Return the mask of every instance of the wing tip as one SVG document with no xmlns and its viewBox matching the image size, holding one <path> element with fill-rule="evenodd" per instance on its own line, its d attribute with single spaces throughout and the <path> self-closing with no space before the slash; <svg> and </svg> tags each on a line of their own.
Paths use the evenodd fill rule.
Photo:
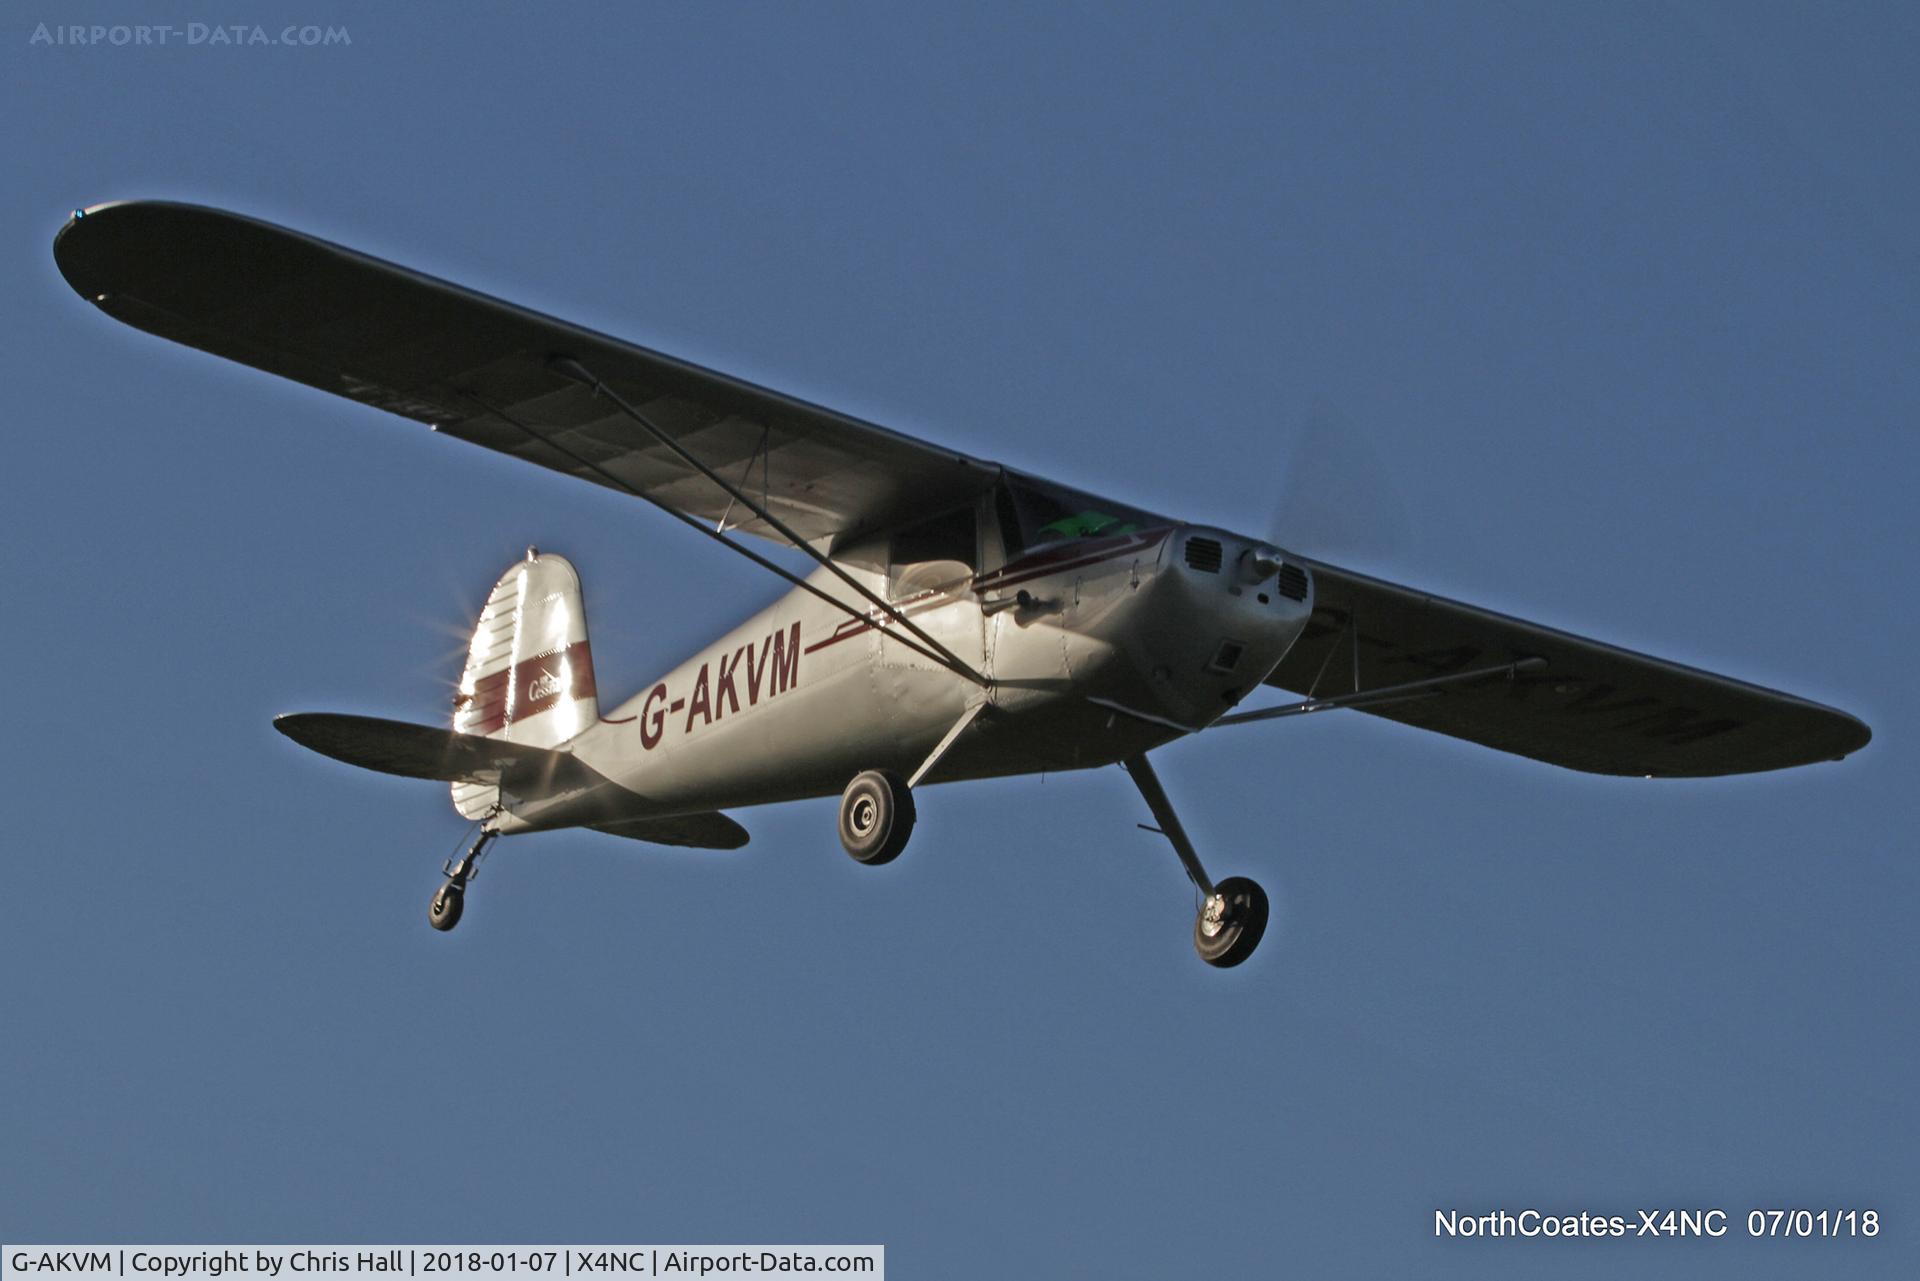
<svg viewBox="0 0 1920 1281">
<path fill-rule="evenodd" d="M 271 722 L 273 728 L 284 736 L 298 741 L 303 724 L 312 718 L 324 714 L 294 712 L 275 715 Z"/>
<path fill-rule="evenodd" d="M 75 208 L 55 235 L 52 248 L 56 264 L 69 285 L 80 296 L 97 305 L 106 301 L 110 292 L 101 261 L 110 252 L 109 247 L 126 222 L 122 211 L 142 209 L 158 202 L 115 200 Z"/>
<path fill-rule="evenodd" d="M 1842 741 L 1835 754 L 1827 759 L 1839 761 L 1864 748 L 1873 740 L 1873 729 L 1861 719 L 1843 710 L 1828 708 L 1828 713 L 1836 722 L 1836 732 L 1842 736 Z"/>
<path fill-rule="evenodd" d="M 214 208 L 184 202 L 150 199 L 100 201 L 73 209 L 54 237 L 52 248 L 56 264 L 74 292 L 99 306 L 109 301 L 115 287 L 114 275 L 155 247 L 144 239 L 145 233 L 164 229 L 167 219 L 175 219 L 176 225 L 225 221 L 248 224 L 255 220 Z"/>
<path fill-rule="evenodd" d="M 1838 709 L 1797 699 L 1803 718 L 1796 727 L 1781 733 L 1765 747 L 1742 753 L 1725 761 L 1713 761 L 1701 768 L 1650 772 L 1645 777 L 1703 778 L 1757 774 L 1841 761 L 1868 746 L 1874 734 L 1869 726 L 1859 718 Z"/>
</svg>

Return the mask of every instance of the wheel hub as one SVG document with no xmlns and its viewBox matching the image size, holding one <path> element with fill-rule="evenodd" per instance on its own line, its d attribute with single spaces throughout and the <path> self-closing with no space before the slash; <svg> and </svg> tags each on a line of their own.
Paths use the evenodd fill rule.
<svg viewBox="0 0 1920 1281">
<path fill-rule="evenodd" d="M 1225 897 L 1219 894 L 1214 894 L 1206 899 L 1201 910 L 1200 922 L 1201 932 L 1210 938 L 1215 937 L 1227 926 L 1228 905 Z"/>
<path fill-rule="evenodd" d="M 851 824 L 856 833 L 863 837 L 872 832 L 877 822 L 877 806 L 871 797 L 861 797 L 855 802 L 851 812 Z"/>
</svg>

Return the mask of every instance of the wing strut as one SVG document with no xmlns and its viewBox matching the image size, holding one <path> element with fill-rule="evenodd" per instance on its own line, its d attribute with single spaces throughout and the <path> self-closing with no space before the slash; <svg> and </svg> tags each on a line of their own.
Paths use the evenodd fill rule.
<svg viewBox="0 0 1920 1281">
<path fill-rule="evenodd" d="M 1347 707 L 1363 708 L 1426 696 L 1448 685 L 1497 676 L 1513 677 L 1521 672 L 1535 670 L 1547 665 L 1546 658 L 1534 656 L 1497 666 L 1450 674 L 1324 698 L 1313 698 L 1282 706 L 1224 716 L 1214 721 L 1213 726 L 1240 724 Z"/>
<path fill-rule="evenodd" d="M 986 710 L 988 703 L 982 699 L 970 703 L 961 716 L 907 780 L 907 788 L 914 788 L 938 765 L 961 734 Z"/>
<path fill-rule="evenodd" d="M 461 389 L 460 394 L 489 413 L 518 430 L 535 442 L 551 449 L 599 476 L 610 486 L 645 501 L 704 536 L 716 541 L 776 575 L 863 623 L 871 623 L 870 617 L 798 575 L 659 499 L 622 480 L 590 460 L 581 456 L 474 393 Z M 982 685 L 989 682 L 961 662 L 958 666 L 907 637 L 879 628 L 881 634 L 928 659 Z"/>
<path fill-rule="evenodd" d="M 934 652 L 918 651 L 984 688 L 991 684 L 986 678 L 909 619 L 901 611 L 855 579 L 839 565 L 792 530 L 742 488 L 725 479 L 683 447 L 578 361 L 559 355 L 547 360 L 549 370 L 609 399 L 618 409 L 678 457 L 779 533 L 794 547 L 821 565 Z M 722 537 L 720 541 L 743 551 L 747 550 Z"/>
</svg>

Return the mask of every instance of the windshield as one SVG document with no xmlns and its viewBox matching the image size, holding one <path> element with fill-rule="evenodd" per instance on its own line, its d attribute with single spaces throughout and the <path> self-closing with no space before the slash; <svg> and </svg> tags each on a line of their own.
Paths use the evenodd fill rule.
<svg viewBox="0 0 1920 1281">
<path fill-rule="evenodd" d="M 1076 539 L 1124 535 L 1155 524 L 1165 523 L 1156 517 L 1093 496 L 1057 487 L 1046 487 L 1013 481 L 999 491 L 996 503 L 1008 558 L 1032 548 Z"/>
</svg>

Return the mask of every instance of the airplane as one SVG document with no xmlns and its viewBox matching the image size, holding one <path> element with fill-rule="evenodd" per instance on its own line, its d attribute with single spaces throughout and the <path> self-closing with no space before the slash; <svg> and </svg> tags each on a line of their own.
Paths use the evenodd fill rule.
<svg viewBox="0 0 1920 1281">
<path fill-rule="evenodd" d="M 1197 891 L 1193 943 L 1203 961 L 1225 969 L 1247 960 L 1267 929 L 1268 897 L 1252 878 L 1209 876 L 1148 759 L 1151 752 L 1200 731 L 1347 708 L 1580 772 L 1650 778 L 1693 778 L 1773 770 L 1846 757 L 1871 739 L 1865 723 L 1833 708 L 1360 574 L 1224 528 L 1176 520 L 885 429 L 281 227 L 218 209 L 139 200 L 77 209 L 53 241 L 58 270 L 81 297 L 135 328 L 425 424 L 433 431 L 634 496 L 790 583 L 791 591 L 625 701 L 602 708 L 577 574 L 565 557 L 531 548 L 497 580 L 474 629 L 448 727 L 322 712 L 281 715 L 273 724 L 293 742 L 356 767 L 450 784 L 454 808 L 478 830 L 430 901 L 429 924 L 452 930 L 482 857 L 498 837 L 579 827 L 655 844 L 733 850 L 749 835 L 725 810 L 840 793 L 838 839 L 855 861 L 883 866 L 902 854 L 914 827 L 917 789 L 943 782 L 1122 765 Z M 763 554 L 748 538 L 790 549 L 813 563 L 804 575 Z M 1262 685 L 1291 693 L 1295 702 L 1236 711 Z"/>
</svg>

